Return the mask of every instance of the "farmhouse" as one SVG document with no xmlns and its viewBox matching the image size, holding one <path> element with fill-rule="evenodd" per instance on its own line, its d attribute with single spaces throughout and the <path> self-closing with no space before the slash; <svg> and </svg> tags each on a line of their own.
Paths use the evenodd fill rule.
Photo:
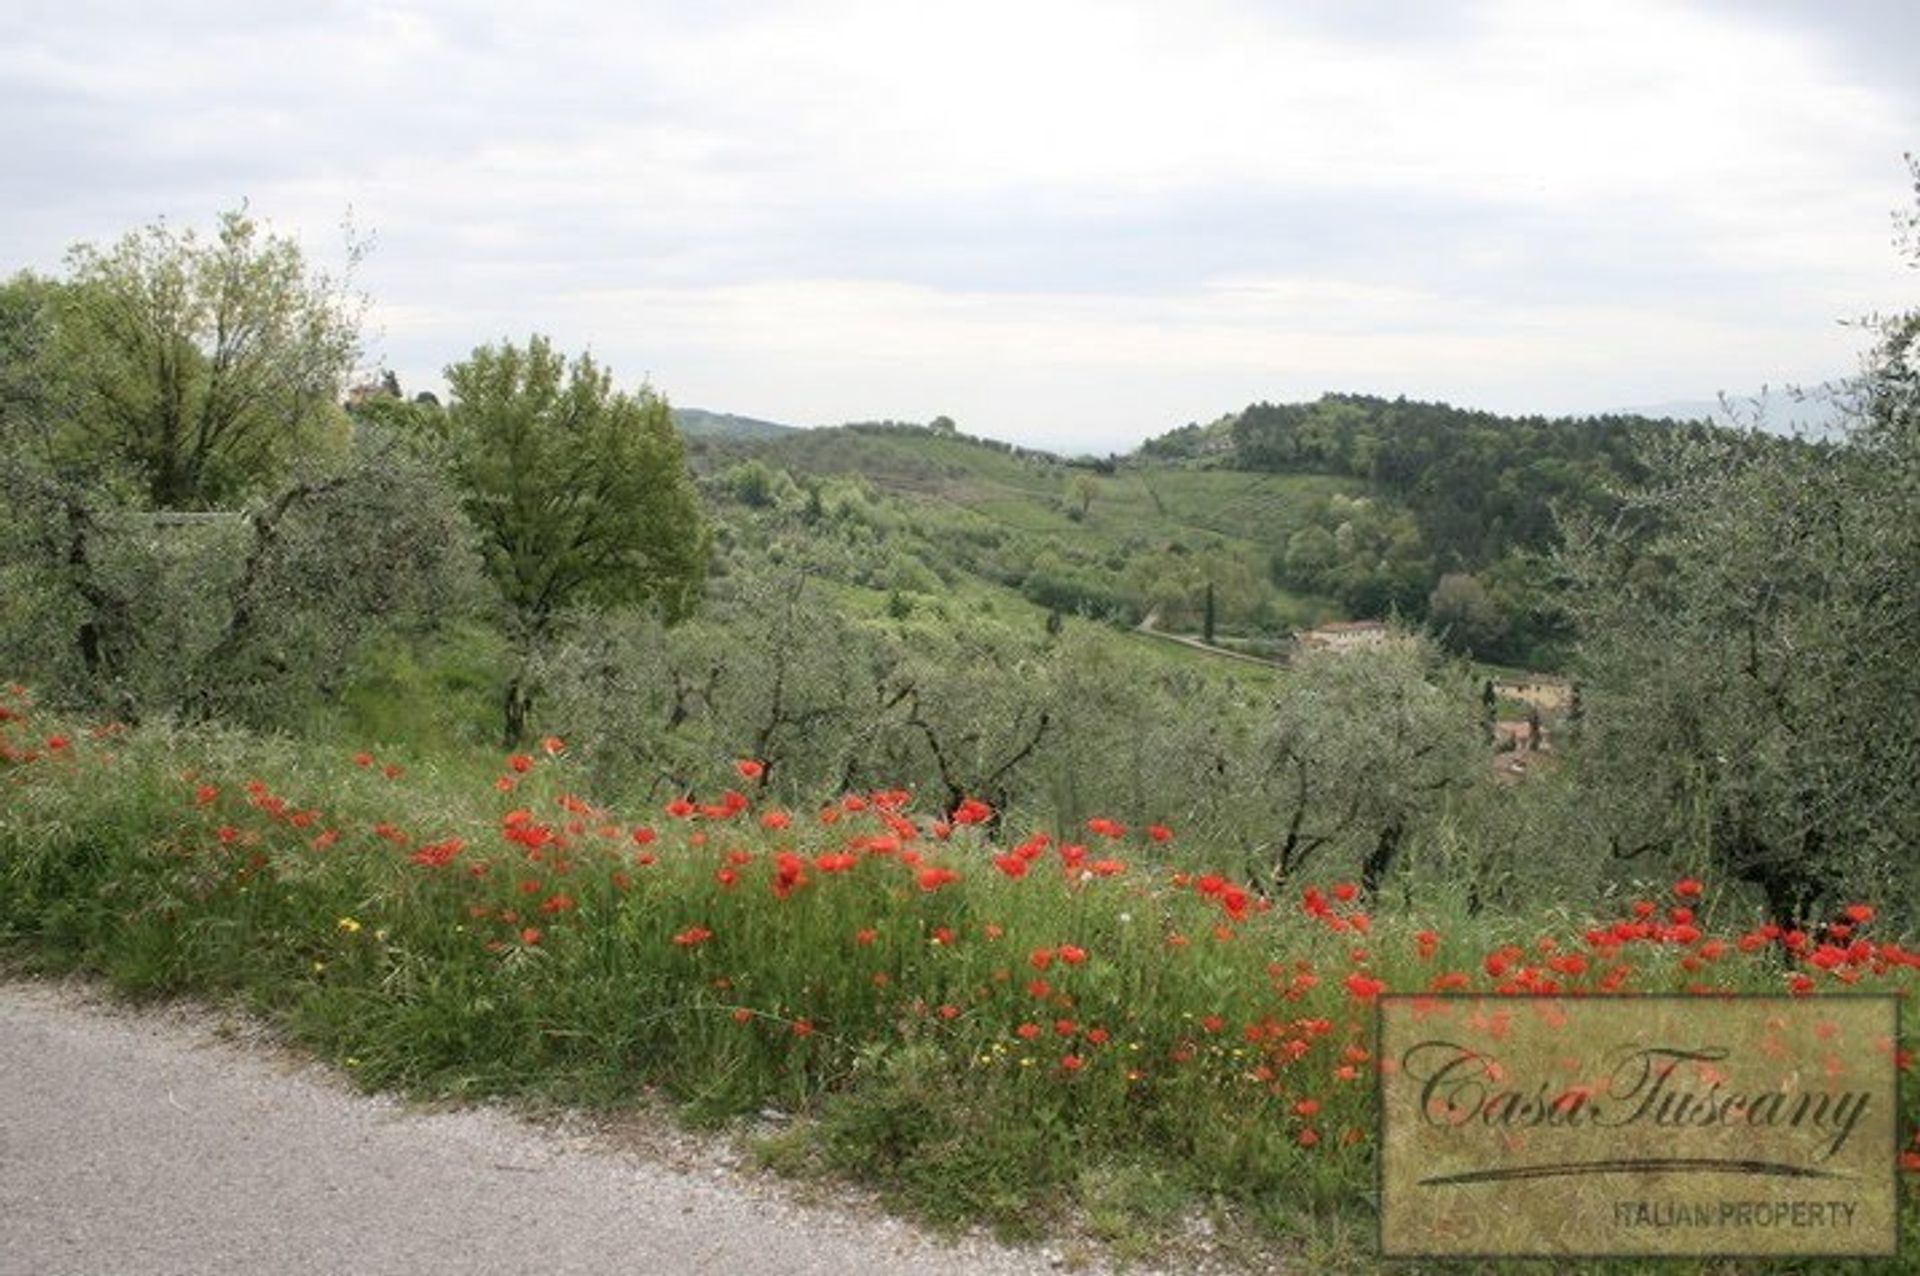
<svg viewBox="0 0 1920 1276">
<path fill-rule="evenodd" d="M 1338 652 L 1377 648 L 1387 644 L 1392 635 L 1386 623 L 1378 621 L 1330 622 L 1309 630 L 1297 632 L 1294 637 L 1298 648 L 1308 650 L 1324 650 Z"/>
</svg>

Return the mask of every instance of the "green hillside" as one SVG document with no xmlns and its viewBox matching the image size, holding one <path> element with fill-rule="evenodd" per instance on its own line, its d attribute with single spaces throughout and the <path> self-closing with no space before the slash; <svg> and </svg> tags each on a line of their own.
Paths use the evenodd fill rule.
<svg viewBox="0 0 1920 1276">
<path fill-rule="evenodd" d="M 1569 629 L 1551 594 L 1548 567 L 1561 514 L 1606 514 L 1619 487 L 1644 479 L 1640 458 L 1651 441 L 1702 429 L 1623 416 L 1578 420 L 1504 417 L 1437 404 L 1330 394 L 1311 404 L 1262 405 L 1158 437 L 1125 458 L 1071 459 L 960 433 L 945 424 L 873 423 L 695 445 L 713 496 L 762 512 L 836 497 L 843 517 L 880 507 L 898 562 L 877 576 L 881 588 L 913 591 L 921 569 L 944 579 L 957 572 L 1009 591 L 1047 611 L 1190 633 L 1204 630 L 1210 588 L 1216 634 L 1261 643 L 1328 619 L 1388 619 L 1426 625 L 1458 651 L 1495 663 L 1555 667 L 1566 657 Z"/>
<path fill-rule="evenodd" d="M 674 407 L 672 411 L 673 424 L 687 438 L 711 438 L 752 440 L 773 438 L 794 431 L 796 427 L 734 414 L 714 412 L 696 408 Z"/>
<path fill-rule="evenodd" d="M 1361 496 L 1365 484 L 1335 477 L 1186 469 L 1148 462 L 1088 462 L 923 427 L 889 425 L 813 430 L 754 445 L 734 443 L 693 447 L 707 493 L 735 521 L 785 527 L 786 539 L 828 552 L 854 525 L 885 534 L 879 561 L 827 572 L 871 588 L 911 595 L 950 589 L 962 579 L 1024 601 L 1028 607 L 1132 627 L 1150 619 L 1162 630 L 1198 633 L 1204 626 L 1207 589 L 1212 586 L 1218 635 L 1278 640 L 1296 628 L 1342 614 L 1337 602 L 1310 592 L 1289 590 L 1273 580 L 1273 563 L 1291 535 L 1332 496 Z"/>
</svg>

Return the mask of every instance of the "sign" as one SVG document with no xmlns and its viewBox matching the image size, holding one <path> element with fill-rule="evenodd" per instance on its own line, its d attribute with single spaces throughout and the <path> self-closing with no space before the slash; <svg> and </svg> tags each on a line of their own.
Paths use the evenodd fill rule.
<svg viewBox="0 0 1920 1276">
<path fill-rule="evenodd" d="M 1387 1257 L 1707 1255 L 1732 1256 L 1893 1256 L 1898 1242 L 1898 1003 L 1896 997 L 1573 997 L 1387 996 L 1379 1002 L 1381 1249 Z"/>
</svg>

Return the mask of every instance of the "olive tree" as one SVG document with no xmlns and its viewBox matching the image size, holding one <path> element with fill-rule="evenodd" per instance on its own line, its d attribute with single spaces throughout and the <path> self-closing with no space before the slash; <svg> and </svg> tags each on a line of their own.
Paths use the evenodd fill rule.
<svg viewBox="0 0 1920 1276">
<path fill-rule="evenodd" d="M 310 267 L 295 240 L 265 230 L 242 210 L 223 214 L 211 238 L 160 222 L 132 232 L 107 248 L 78 244 L 67 255 L 67 273 L 51 297 L 47 374 L 67 396 L 71 409 L 54 422 L 48 441 L 56 459 L 68 466 L 118 464 L 153 509 L 211 509 L 277 486 L 298 462 L 323 450 L 344 453 L 346 422 L 337 405 L 343 383 L 357 356 L 360 304 L 339 281 Z"/>
<path fill-rule="evenodd" d="M 1781 924 L 1805 924 L 1853 892 L 1915 892 L 1910 859 L 1920 831 L 1920 608 L 1920 413 L 1915 356 L 1920 310 L 1873 322 L 1875 340 L 1851 393 L 1855 425 L 1842 441 L 1822 444 L 1733 432 L 1672 442 L 1655 458 L 1653 482 L 1628 495 L 1621 520 L 1572 526 L 1565 561 L 1587 669 L 1585 765 L 1621 855 L 1690 868 L 1707 866 L 1751 885 Z M 1920 246 L 1908 240 L 1910 259 L 1920 266 Z"/>
</svg>

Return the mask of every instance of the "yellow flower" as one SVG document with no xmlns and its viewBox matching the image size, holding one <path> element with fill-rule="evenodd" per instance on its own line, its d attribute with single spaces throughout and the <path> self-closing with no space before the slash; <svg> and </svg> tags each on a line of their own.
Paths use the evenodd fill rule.
<svg viewBox="0 0 1920 1276">
<path fill-rule="evenodd" d="M 343 932 L 351 934 L 357 932 L 362 929 L 362 923 L 351 917 L 341 917 L 337 922 L 337 928 Z"/>
</svg>

